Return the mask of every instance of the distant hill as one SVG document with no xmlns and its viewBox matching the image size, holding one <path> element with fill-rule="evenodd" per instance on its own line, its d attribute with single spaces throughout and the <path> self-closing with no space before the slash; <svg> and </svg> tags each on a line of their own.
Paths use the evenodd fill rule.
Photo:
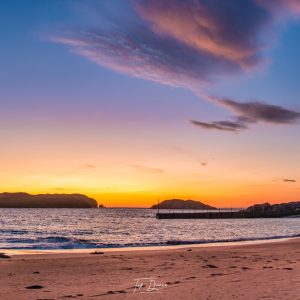
<svg viewBox="0 0 300 300">
<path fill-rule="evenodd" d="M 97 201 L 94 199 L 81 194 L 43 194 L 33 195 L 26 193 L 0 193 L 0 208 L 97 208 L 98 206 Z"/>
<path fill-rule="evenodd" d="M 189 209 L 208 210 L 212 210 L 217 208 L 205 204 L 199 201 L 191 200 L 172 199 L 170 200 L 165 200 L 160 203 L 159 206 L 160 209 Z M 157 209 L 157 205 L 154 205 L 150 208 L 153 209 Z"/>
<path fill-rule="evenodd" d="M 272 205 L 268 203 L 260 204 L 256 204 L 247 208 L 248 209 L 241 211 L 248 213 L 253 214 L 259 217 L 275 217 L 296 215 L 300 215 L 300 201 L 296 202 L 294 202 L 275 204 Z"/>
</svg>

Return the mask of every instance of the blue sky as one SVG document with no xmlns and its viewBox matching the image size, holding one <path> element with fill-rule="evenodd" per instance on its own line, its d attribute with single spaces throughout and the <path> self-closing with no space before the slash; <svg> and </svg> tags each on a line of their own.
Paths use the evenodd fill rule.
<svg viewBox="0 0 300 300">
<path fill-rule="evenodd" d="M 287 11 L 287 16 L 273 17 L 273 8 L 258 7 L 254 0 L 246 0 L 245 5 L 269 15 L 272 34 L 264 33 L 264 44 L 261 49 L 259 40 L 254 43 L 243 36 L 239 39 L 230 37 L 221 44 L 216 43 L 206 49 L 207 36 L 191 36 L 201 45 L 194 49 L 194 40 L 186 40 L 175 31 L 177 24 L 167 27 L 167 22 L 154 5 L 150 1 L 102 2 L 91 1 L 88 6 L 82 1 L 2 1 L 0 5 L 1 40 L 0 73 L 0 136 L 4 144 L 0 152 L 3 159 L 3 190 L 23 190 L 40 192 L 62 190 L 69 192 L 80 191 L 99 198 L 105 197 L 114 205 L 120 205 L 132 198 L 135 205 L 148 204 L 158 194 L 164 197 L 178 196 L 203 198 L 212 203 L 219 202 L 226 206 L 226 199 L 234 199 L 235 203 L 248 203 L 256 196 L 261 200 L 279 201 L 285 193 L 289 199 L 295 199 L 300 179 L 298 153 L 300 147 L 297 114 L 300 110 L 299 94 L 300 62 L 300 26 L 298 8 L 292 1 L 277 0 Z M 146 41 L 153 52 L 157 51 L 161 70 L 153 58 L 138 57 L 139 69 L 133 72 L 135 61 L 121 59 L 109 55 L 108 49 L 119 40 L 111 39 L 107 45 L 91 39 L 91 35 L 82 36 L 81 29 L 101 32 L 107 38 L 116 27 L 122 38 L 132 37 L 145 50 L 142 43 Z M 286 109 L 293 119 L 267 120 L 265 115 L 240 124 L 237 104 L 258 101 L 260 110 L 266 104 L 275 105 L 277 109 Z M 179 2 L 162 1 L 175 17 L 180 10 L 186 13 L 198 1 L 189 1 L 186 8 Z M 269 186 L 275 185 L 280 190 L 278 197 L 264 189 L 258 187 L 254 195 L 236 191 L 248 191 L 250 186 Z M 212 6 L 204 6 L 216 24 L 220 24 L 218 16 L 233 12 L 219 11 Z M 206 95 L 232 99 L 234 106 L 220 105 L 220 100 L 207 102 Z M 198 90 L 196 67 L 185 68 L 199 54 L 201 64 Z M 79 42 L 88 41 L 92 54 L 78 54 Z M 240 29 L 258 34 L 266 25 L 262 19 L 262 25 L 254 30 L 250 21 Z M 181 61 L 169 63 L 178 53 L 186 55 Z M 226 182 L 225 168 L 232 170 L 232 180 Z M 281 182 L 289 176 L 297 183 L 288 185 Z M 243 119 L 249 118 L 249 111 L 242 110 Z M 192 125 L 189 120 L 200 121 L 200 127 Z M 71 45 L 68 35 L 71 30 L 73 40 Z M 215 194 L 214 184 L 222 192 Z M 203 161 L 207 162 L 207 168 L 200 167 Z M 246 56 L 239 56 L 238 51 L 244 51 Z M 138 35 L 139 30 L 145 30 L 142 37 Z M 162 32 L 152 31 L 154 25 Z M 148 80 L 150 76 L 155 76 L 155 81 Z M 106 56 L 103 63 L 101 50 Z M 81 167 L 87 165 L 95 166 L 91 168 Z"/>
</svg>

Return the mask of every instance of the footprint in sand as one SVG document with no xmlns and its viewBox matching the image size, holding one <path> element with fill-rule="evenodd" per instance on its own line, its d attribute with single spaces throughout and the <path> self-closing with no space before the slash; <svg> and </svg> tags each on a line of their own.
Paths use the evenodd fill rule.
<svg viewBox="0 0 300 300">
<path fill-rule="evenodd" d="M 176 281 L 174 282 L 166 282 L 167 286 L 168 285 L 178 284 L 182 282 L 180 281 Z"/>
<path fill-rule="evenodd" d="M 40 289 L 45 288 L 43 286 L 39 285 L 30 285 L 32 286 L 27 286 L 26 289 Z"/>
<path fill-rule="evenodd" d="M 116 294 L 123 294 L 128 293 L 124 290 L 120 290 L 116 291 L 107 291 L 106 293 L 93 295 L 89 297 L 97 297 L 109 295 Z"/>
<path fill-rule="evenodd" d="M 210 264 L 208 264 L 202 267 L 206 268 L 219 268 L 217 266 Z"/>
<path fill-rule="evenodd" d="M 115 294 L 128 293 L 124 290 L 121 290 L 117 291 L 109 291 L 105 294 Z"/>
</svg>

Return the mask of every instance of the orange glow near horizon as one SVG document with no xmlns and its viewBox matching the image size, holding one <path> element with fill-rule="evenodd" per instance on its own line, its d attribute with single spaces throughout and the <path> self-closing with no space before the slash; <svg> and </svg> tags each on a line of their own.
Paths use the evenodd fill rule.
<svg viewBox="0 0 300 300">
<path fill-rule="evenodd" d="M 120 191 L 116 192 L 110 191 L 109 192 L 84 189 L 60 188 L 25 189 L 21 190 L 19 188 L 15 189 L 2 190 L 1 192 L 26 192 L 31 194 L 50 193 L 66 194 L 73 193 L 77 193 L 84 194 L 96 200 L 100 204 L 102 204 L 106 207 L 135 207 L 148 208 L 160 201 L 176 198 L 185 200 L 190 199 L 202 202 L 209 205 L 221 208 L 226 207 L 247 207 L 255 204 L 268 202 L 272 204 L 292 201 L 296 201 L 297 188 L 287 187 L 283 184 L 277 184 L 275 183 L 267 186 L 251 185 L 247 186 L 241 185 L 240 186 L 228 185 L 223 187 L 219 186 L 215 189 L 211 188 L 202 189 L 202 191 L 182 191 L 185 189 L 177 187 L 172 190 L 172 192 L 160 190 L 144 191 Z"/>
<path fill-rule="evenodd" d="M 72 136 L 59 138 L 50 133 L 46 144 L 40 144 L 38 136 L 26 137 L 31 141 L 19 148 L 18 144 L 23 143 L 22 139 L 11 138 L 0 150 L 3 160 L 0 181 L 0 192 L 54 193 L 81 193 L 91 197 L 107 207 L 148 207 L 166 199 L 176 198 L 197 200 L 216 207 L 246 207 L 256 203 L 276 203 L 299 200 L 299 187 L 297 183 L 299 176 L 299 169 L 295 168 L 294 161 L 297 161 L 298 153 L 297 147 L 290 150 L 288 159 L 282 156 L 282 145 L 276 141 L 276 134 L 269 135 L 267 140 L 262 137 L 256 144 L 256 148 L 250 148 L 253 137 L 249 135 L 239 136 L 240 142 L 238 146 L 233 141 L 238 137 L 234 136 L 220 137 L 218 141 L 211 142 L 208 138 L 205 145 L 194 137 L 188 137 L 195 142 L 188 148 L 182 148 L 168 145 L 151 141 L 145 141 L 141 145 L 140 140 L 127 135 L 121 152 L 118 146 L 119 142 L 110 137 L 109 142 L 101 140 L 97 141 L 86 135 L 81 139 L 74 140 Z M 82 141 L 84 137 L 87 145 L 93 145 L 89 148 L 83 147 Z M 284 182 L 284 178 L 293 178 L 296 182 Z M 181 132 L 181 137 L 187 137 L 190 132 L 188 127 L 188 133 Z M 289 174 L 288 177 L 281 174 Z"/>
</svg>

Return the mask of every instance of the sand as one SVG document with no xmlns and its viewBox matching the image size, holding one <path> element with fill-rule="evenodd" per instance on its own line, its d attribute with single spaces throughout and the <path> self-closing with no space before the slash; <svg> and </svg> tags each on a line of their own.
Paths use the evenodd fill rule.
<svg viewBox="0 0 300 300">
<path fill-rule="evenodd" d="M 168 249 L 133 251 L 114 251 L 96 250 L 101 252 L 97 254 L 83 253 L 69 253 L 16 255 L 9 258 L 0 258 L 0 300 L 47 299 L 184 299 L 247 299 L 251 300 L 262 299 L 284 299 L 295 300 L 300 299 L 300 238 L 287 240 L 257 244 L 243 244 L 226 246 L 184 247 Z"/>
</svg>

